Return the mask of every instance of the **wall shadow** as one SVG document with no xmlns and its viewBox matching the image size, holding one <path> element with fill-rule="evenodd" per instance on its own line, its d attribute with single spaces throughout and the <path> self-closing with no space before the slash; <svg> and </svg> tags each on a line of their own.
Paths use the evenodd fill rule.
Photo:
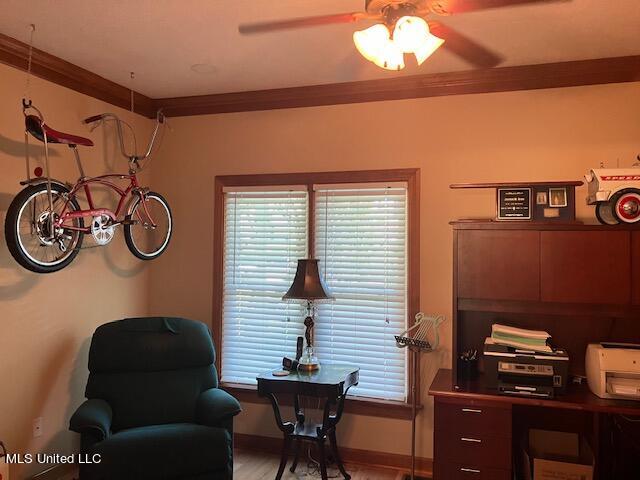
<svg viewBox="0 0 640 480">
<path fill-rule="evenodd" d="M 52 391 L 59 382 L 61 374 L 65 371 L 65 366 L 71 363 L 71 357 L 75 351 L 75 343 L 72 336 L 67 336 L 64 338 L 60 339 L 45 363 L 46 367 L 41 371 L 37 378 L 36 388 L 30 400 L 25 398 L 26 406 L 26 413 L 25 418 L 34 419 L 43 415 L 44 409 Z M 24 452 L 32 452 L 30 445 L 33 440 L 30 429 L 26 428 L 17 435 L 16 440 L 16 447 L 13 451 Z M 11 472 L 17 474 L 17 478 L 21 478 L 27 470 L 30 470 L 35 467 L 39 470 L 45 467 L 41 465 L 25 466 L 16 466 L 17 472 Z M 57 435 L 53 437 L 53 441 L 60 441 L 61 436 Z M 34 470 L 30 474 L 37 473 Z"/>
<path fill-rule="evenodd" d="M 19 265 L 14 259 L 9 252 L 4 237 L 0 241 L 0 272 L 4 271 L 8 271 L 10 275 L 2 274 L 2 281 L 0 281 L 0 300 L 13 300 L 21 298 L 27 294 L 39 281 L 38 274 L 28 271 Z M 0 222 L 4 225 L 7 210 L 14 197 L 10 194 L 4 193 L 0 193 Z"/>
<path fill-rule="evenodd" d="M 0 152 L 13 157 L 24 159 L 25 155 L 25 146 L 24 141 L 17 141 L 0 134 Z M 44 158 L 45 154 L 45 150 L 44 145 L 40 144 L 38 140 L 31 138 L 29 140 L 29 156 L 36 159 Z M 60 153 L 54 148 L 49 148 L 49 157 L 59 157 Z"/>
<path fill-rule="evenodd" d="M 125 278 L 131 278 L 141 273 L 146 267 L 145 262 L 141 260 L 136 260 L 136 263 L 132 266 L 119 266 L 116 260 L 124 255 L 131 255 L 128 250 L 119 252 L 117 258 L 108 244 L 106 248 L 102 248 L 103 252 L 103 258 L 108 268 L 114 273 L 120 277 Z M 122 237 L 120 240 L 124 242 L 124 236 L 122 233 Z M 114 242 L 119 240 L 114 238 Z"/>
</svg>

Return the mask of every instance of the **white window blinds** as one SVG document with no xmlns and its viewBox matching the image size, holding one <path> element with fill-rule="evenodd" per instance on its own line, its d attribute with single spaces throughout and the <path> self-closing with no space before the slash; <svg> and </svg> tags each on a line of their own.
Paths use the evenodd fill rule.
<svg viewBox="0 0 640 480">
<path fill-rule="evenodd" d="M 342 362 L 360 365 L 360 384 L 350 390 L 350 395 L 404 401 L 407 395 L 406 351 L 396 347 L 394 336 L 405 329 L 407 312 L 407 188 L 395 185 L 386 187 L 364 185 L 351 187 L 315 186 L 315 257 L 319 259 L 321 272 L 330 291 L 336 299 L 334 303 L 320 304 L 317 309 L 315 333 L 317 352 L 321 362 Z"/>
<path fill-rule="evenodd" d="M 307 223 L 308 195 L 306 189 L 285 191 L 281 186 L 275 191 L 226 191 L 224 196 L 225 202 L 224 229 L 224 269 L 222 355 L 222 382 L 255 384 L 257 375 L 271 369 L 280 364 L 285 354 L 291 355 L 296 349 L 296 338 L 303 333 L 302 319 L 305 313 L 303 306 L 281 301 L 282 296 L 288 289 L 295 274 L 298 259 L 307 257 Z"/>
</svg>

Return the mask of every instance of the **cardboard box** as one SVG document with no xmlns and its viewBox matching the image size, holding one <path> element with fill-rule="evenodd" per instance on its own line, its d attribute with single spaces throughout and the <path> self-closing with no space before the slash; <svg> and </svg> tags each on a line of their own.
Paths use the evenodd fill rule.
<svg viewBox="0 0 640 480">
<path fill-rule="evenodd" d="M 524 475 L 526 480 L 593 480 L 594 460 L 593 453 L 585 439 L 581 436 L 575 433 L 560 432 L 531 429 L 529 433 L 528 444 L 523 449 L 523 459 Z"/>
</svg>

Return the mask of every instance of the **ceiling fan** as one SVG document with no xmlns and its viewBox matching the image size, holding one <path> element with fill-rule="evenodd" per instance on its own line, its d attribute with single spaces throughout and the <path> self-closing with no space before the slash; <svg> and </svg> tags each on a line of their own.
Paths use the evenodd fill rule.
<svg viewBox="0 0 640 480">
<path fill-rule="evenodd" d="M 297 18 L 279 21 L 245 24 L 239 26 L 239 32 L 246 35 L 291 29 L 368 20 L 378 22 L 367 29 L 355 32 L 353 36 L 356 47 L 363 56 L 377 65 L 388 70 L 400 70 L 405 67 L 404 58 L 405 54 L 414 54 L 419 66 L 441 46 L 453 53 L 477 68 L 493 68 L 504 60 L 501 56 L 453 29 L 431 18 L 435 16 L 445 16 L 481 10 L 540 3 L 563 2 L 572 0 L 365 0 L 365 11 L 328 15 Z"/>
</svg>

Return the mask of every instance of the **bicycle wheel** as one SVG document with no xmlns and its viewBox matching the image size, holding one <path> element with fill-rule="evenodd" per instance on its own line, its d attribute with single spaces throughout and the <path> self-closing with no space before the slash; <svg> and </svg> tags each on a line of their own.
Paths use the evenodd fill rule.
<svg viewBox="0 0 640 480">
<path fill-rule="evenodd" d="M 29 270 L 38 273 L 51 273 L 61 270 L 71 263 L 78 253 L 82 244 L 83 236 L 82 232 L 61 227 L 57 227 L 52 233 L 51 219 L 57 220 L 63 210 L 69 190 L 62 185 L 52 184 L 51 189 L 53 204 L 53 213 L 49 208 L 49 201 L 46 183 L 27 187 L 16 196 L 8 209 L 5 221 L 5 236 L 8 248 L 11 254 L 20 265 Z M 67 205 L 67 211 L 77 211 L 81 209 L 75 198 L 70 200 Z M 78 228 L 84 228 L 83 218 L 76 218 L 65 224 Z"/>
<path fill-rule="evenodd" d="M 165 251 L 169 244 L 171 237 L 173 224 L 171 211 L 167 202 L 159 193 L 149 192 L 144 196 L 145 202 L 138 198 L 133 205 L 125 223 L 124 232 L 126 244 L 133 255 L 142 260 L 150 260 L 158 257 Z"/>
</svg>

